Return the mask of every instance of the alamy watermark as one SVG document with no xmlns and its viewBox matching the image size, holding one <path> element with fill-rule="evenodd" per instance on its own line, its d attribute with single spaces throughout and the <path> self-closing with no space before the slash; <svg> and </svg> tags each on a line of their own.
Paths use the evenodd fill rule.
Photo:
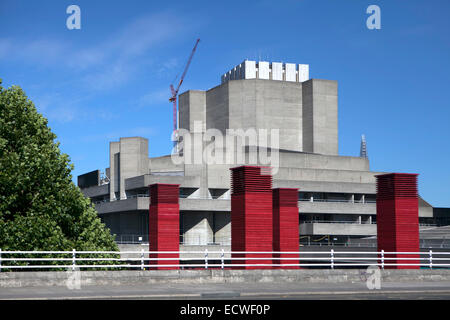
<svg viewBox="0 0 450 320">
<path fill-rule="evenodd" d="M 377 290 L 381 289 L 381 271 L 379 267 L 375 265 L 372 265 L 367 268 L 361 275 L 361 279 L 366 282 L 366 285 L 369 290 Z"/>
<path fill-rule="evenodd" d="M 368 14 L 372 14 L 367 18 L 366 23 L 366 25 L 369 30 L 377 29 L 381 29 L 381 10 L 379 6 L 377 5 L 371 5 L 367 8 L 366 13 Z"/>
<path fill-rule="evenodd" d="M 177 142 L 172 152 L 171 157 L 174 164 L 186 164 L 231 165 L 253 165 L 268 166 L 272 168 L 271 173 L 277 174 L 279 166 L 279 150 L 280 144 L 279 129 L 257 129 L 253 128 L 245 129 L 226 129 L 224 134 L 222 130 L 211 128 L 206 130 L 202 121 L 195 121 L 193 130 L 180 129 L 172 135 L 172 141 Z"/>
<path fill-rule="evenodd" d="M 66 13 L 71 15 L 67 18 L 66 23 L 66 25 L 69 30 L 77 29 L 81 29 L 81 10 L 79 6 L 77 5 L 69 5 L 66 10 Z"/>
</svg>

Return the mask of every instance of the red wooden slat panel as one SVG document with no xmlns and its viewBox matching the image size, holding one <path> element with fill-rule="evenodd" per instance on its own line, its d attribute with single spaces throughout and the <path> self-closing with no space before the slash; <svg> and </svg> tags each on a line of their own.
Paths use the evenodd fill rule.
<svg viewBox="0 0 450 320">
<path fill-rule="evenodd" d="M 417 174 L 407 174 L 391 173 L 393 174 L 377 175 L 377 235 L 378 251 L 405 252 L 419 252 L 419 235 Z M 385 263 L 419 263 L 419 260 L 386 260 Z M 385 255 L 385 257 L 396 258 L 407 258 L 405 257 L 419 258 L 419 255 L 394 255 Z M 404 269 L 418 269 L 420 266 L 398 266 L 389 268 Z"/>
<path fill-rule="evenodd" d="M 149 251 L 179 251 L 179 205 L 178 201 L 179 195 L 179 185 L 163 184 L 153 184 L 149 186 L 150 190 L 149 226 L 149 240 L 150 244 Z M 150 261 L 149 264 L 158 265 L 168 264 L 179 265 L 179 254 L 159 254 L 150 254 L 150 258 L 178 258 L 173 260 L 168 260 Z M 176 269 L 179 267 L 159 267 L 156 269 Z"/>
<path fill-rule="evenodd" d="M 278 188 L 273 190 L 273 251 L 280 251 L 299 252 L 299 224 L 298 201 L 298 189 L 288 188 Z M 280 268 L 287 269 L 298 269 L 298 267 L 287 267 L 282 265 L 299 263 L 299 260 L 273 260 L 273 264 L 280 264 Z M 279 258 L 293 258 L 298 257 L 298 255 L 286 254 L 274 254 L 274 257 Z"/>
<path fill-rule="evenodd" d="M 272 178 L 268 168 L 249 166 L 241 166 L 243 167 L 232 168 L 232 186 L 231 205 L 232 251 L 261 251 L 272 252 L 272 226 L 273 222 L 272 215 Z M 255 260 L 233 260 L 233 264 L 272 264 L 271 254 L 232 254 L 233 257 L 258 258 L 262 258 Z M 257 269 L 270 268 L 272 267 L 244 267 L 247 269 Z"/>
</svg>

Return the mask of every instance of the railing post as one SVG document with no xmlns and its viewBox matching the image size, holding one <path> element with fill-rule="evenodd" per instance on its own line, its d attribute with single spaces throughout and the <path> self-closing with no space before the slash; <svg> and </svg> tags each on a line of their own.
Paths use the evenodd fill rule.
<svg viewBox="0 0 450 320">
<path fill-rule="evenodd" d="M 2 260 L 1 262 L 2 256 L 2 250 L 0 247 L 0 273 L 2 270 Z"/>
<path fill-rule="evenodd" d="M 141 270 L 144 270 L 144 249 L 141 249 Z"/>
<path fill-rule="evenodd" d="M 429 253 L 429 266 L 431 270 L 432 268 L 432 251 L 430 248 Z"/>
<path fill-rule="evenodd" d="M 72 271 L 75 271 L 76 261 L 76 249 L 73 249 L 72 252 Z"/>
<path fill-rule="evenodd" d="M 208 269 L 208 249 L 205 249 L 205 269 Z"/>
<path fill-rule="evenodd" d="M 332 248 L 330 252 L 331 256 L 331 269 L 334 269 L 334 251 Z"/>
<path fill-rule="evenodd" d="M 222 249 L 221 252 L 221 268 L 223 271 L 224 267 L 224 249 Z"/>
<path fill-rule="evenodd" d="M 381 259 L 382 269 L 384 269 L 384 250 L 381 250 Z"/>
</svg>

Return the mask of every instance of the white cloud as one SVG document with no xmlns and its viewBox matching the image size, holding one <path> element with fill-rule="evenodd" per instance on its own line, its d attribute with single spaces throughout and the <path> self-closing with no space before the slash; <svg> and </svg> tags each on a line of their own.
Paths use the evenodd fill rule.
<svg viewBox="0 0 450 320">
<path fill-rule="evenodd" d="M 32 92 L 32 99 L 38 108 L 49 120 L 62 123 L 78 120 L 88 120 L 100 114 L 104 119 L 110 119 L 114 117 L 112 112 L 102 110 L 89 104 L 89 99 L 97 95 L 99 91 L 106 91 L 116 89 L 139 78 L 144 72 L 160 76 L 178 67 L 178 62 L 176 58 L 166 57 L 164 61 L 158 61 L 155 57 L 161 56 L 155 50 L 174 41 L 194 27 L 197 21 L 189 22 L 170 13 L 160 13 L 140 17 L 106 35 L 105 40 L 89 46 L 79 47 L 65 39 L 57 39 L 47 36 L 31 41 L 24 39 L 0 38 L 0 64 L 7 63 L 11 61 L 18 62 L 26 68 L 42 68 L 51 72 L 55 70 L 61 73 L 60 81 L 55 82 L 54 77 L 50 85 L 44 76 L 39 84 L 29 84 L 29 87 L 38 86 Z M 168 103 L 170 92 L 168 87 L 150 92 L 134 101 L 138 107 L 145 107 L 159 103 Z"/>
<path fill-rule="evenodd" d="M 72 97 L 58 93 L 54 93 L 50 94 L 46 93 L 42 95 L 38 94 L 33 94 L 30 98 L 34 103 L 39 112 L 43 114 L 49 121 L 59 123 L 66 123 L 77 120 L 89 121 L 110 120 L 117 118 L 119 116 L 105 108 L 99 107 L 92 107 L 92 104 L 88 102 L 90 96 L 76 97 Z"/>
<path fill-rule="evenodd" d="M 83 79 L 84 83 L 92 90 L 108 90 L 119 86 L 127 82 L 131 77 L 135 70 L 135 67 L 127 63 L 121 61 L 117 61 L 112 65 L 98 71 L 92 72 L 87 74 Z"/>
<path fill-rule="evenodd" d="M 80 74 L 86 88 L 93 91 L 102 90 L 109 90 L 130 81 L 139 70 L 136 65 L 153 68 L 152 72 L 157 73 L 169 70 L 177 65 L 177 60 L 172 57 L 162 63 L 140 59 L 143 55 L 148 53 L 159 45 L 171 41 L 186 32 L 191 24 L 170 13 L 158 13 L 137 18 L 106 37 L 104 41 L 84 48 L 76 47 L 65 40 L 52 39 L 43 37 L 33 41 L 22 39 L 0 39 L 0 55 L 3 59 L 19 61 L 33 66 L 54 67 L 58 68 L 65 67 L 68 72 L 75 72 Z"/>
</svg>

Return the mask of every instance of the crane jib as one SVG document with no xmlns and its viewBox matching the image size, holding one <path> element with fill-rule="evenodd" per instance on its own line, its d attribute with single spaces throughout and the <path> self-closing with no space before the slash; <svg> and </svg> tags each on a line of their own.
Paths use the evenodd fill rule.
<svg viewBox="0 0 450 320">
<path fill-rule="evenodd" d="M 193 49 L 190 55 L 183 72 L 178 85 L 176 89 L 174 89 L 174 87 L 171 83 L 170 87 L 172 95 L 173 96 L 169 98 L 169 101 L 173 103 L 173 123 L 174 131 L 178 130 L 177 129 L 177 96 L 180 88 L 184 80 L 184 78 L 186 74 L 195 52 L 200 39 L 197 39 Z"/>
</svg>

